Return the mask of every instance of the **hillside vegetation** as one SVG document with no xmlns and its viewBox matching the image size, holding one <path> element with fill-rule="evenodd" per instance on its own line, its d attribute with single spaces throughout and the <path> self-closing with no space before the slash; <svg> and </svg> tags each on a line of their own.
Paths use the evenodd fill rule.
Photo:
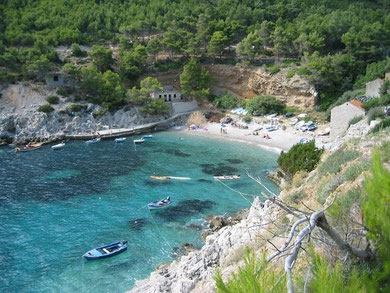
<svg viewBox="0 0 390 293">
<path fill-rule="evenodd" d="M 390 288 L 390 257 L 388 248 L 390 244 L 389 211 L 388 207 L 390 199 L 390 155 L 389 128 L 361 138 L 350 141 L 333 153 L 324 153 L 318 167 L 309 173 L 305 171 L 296 173 L 293 178 L 282 191 L 279 200 L 272 199 L 281 208 L 277 220 L 257 235 L 253 245 L 248 247 L 249 254 L 237 251 L 244 259 L 241 269 L 226 279 L 220 271 L 216 276 L 217 292 L 287 292 L 304 292 L 388 292 Z M 305 218 L 298 220 L 301 215 L 305 215 L 313 221 L 307 238 L 299 239 L 308 231 L 308 227 L 298 221 L 305 223 Z M 318 219 L 314 215 L 322 214 Z"/>
<path fill-rule="evenodd" d="M 292 66 L 290 77 L 296 73 L 307 76 L 313 81 L 320 93 L 319 103 L 324 110 L 343 92 L 355 86 L 360 87 L 366 79 L 380 77 L 384 68 L 374 65 L 386 59 L 389 51 L 390 39 L 390 3 L 385 0 L 338 1 L 324 0 L 226 0 L 203 2 L 187 0 L 177 1 L 159 0 L 139 1 L 101 0 L 65 0 L 54 1 L 44 0 L 4 0 L 0 5 L 0 80 L 8 82 L 24 79 L 41 79 L 47 71 L 61 67 L 70 60 L 60 61 L 54 48 L 59 45 L 72 45 L 74 56 L 82 57 L 84 53 L 77 49 L 77 45 L 88 45 L 110 43 L 119 45 L 119 53 L 116 65 L 108 58 L 112 52 L 97 48 L 90 55 L 99 71 L 113 70 L 119 74 L 123 83 L 134 80 L 151 65 L 158 70 L 181 67 L 183 63 L 174 60 L 191 56 L 211 58 L 212 62 L 223 62 L 247 64 L 258 64 L 265 57 L 275 60 L 286 60 L 285 66 Z M 173 61 L 167 63 L 157 59 L 159 55 L 169 56 Z M 97 55 L 107 56 L 106 63 L 98 63 Z M 269 67 L 270 72 L 277 72 L 280 65 Z"/>
</svg>

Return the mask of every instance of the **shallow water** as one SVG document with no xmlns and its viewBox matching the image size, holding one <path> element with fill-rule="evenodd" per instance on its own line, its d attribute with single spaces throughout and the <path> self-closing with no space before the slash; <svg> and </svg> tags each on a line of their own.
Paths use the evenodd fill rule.
<svg viewBox="0 0 390 293">
<path fill-rule="evenodd" d="M 229 172 L 243 176 L 240 181 L 226 183 L 231 187 L 247 194 L 260 194 L 262 189 L 245 175 L 246 170 L 255 175 L 265 178 L 266 172 L 275 169 L 277 154 L 248 145 L 231 142 L 226 142 L 172 132 L 156 133 L 154 138 L 135 148 L 130 138 L 120 145 L 108 140 L 90 146 L 82 142 L 69 142 L 64 149 L 54 151 L 47 146 L 35 151 L 15 154 L 8 148 L 0 148 L 0 292 L 121 292 L 131 289 L 135 280 L 145 278 L 160 263 L 173 260 L 176 256 L 173 251 L 184 242 L 190 242 L 199 248 L 203 244 L 200 235 L 205 216 L 209 214 L 221 214 L 249 207 L 252 195 L 245 199 L 214 180 L 212 174 Z M 128 251 L 108 259 L 87 262 L 80 256 L 86 251 L 97 246 L 125 239 L 129 241 Z M 164 210 L 149 212 L 145 206 L 148 202 L 160 199 L 169 195 L 173 201 L 172 206 Z M 192 178 L 189 180 L 153 181 L 148 177 L 154 173 L 158 174 Z M 265 179 L 266 184 L 273 191 L 277 187 Z"/>
</svg>

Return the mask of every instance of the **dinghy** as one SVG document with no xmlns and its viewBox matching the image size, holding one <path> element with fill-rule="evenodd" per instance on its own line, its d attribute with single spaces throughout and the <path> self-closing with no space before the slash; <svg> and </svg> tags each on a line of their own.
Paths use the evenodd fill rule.
<svg viewBox="0 0 390 293">
<path fill-rule="evenodd" d="M 62 149 L 65 145 L 65 143 L 61 142 L 63 143 L 60 143 L 52 146 L 50 147 L 54 150 Z"/>
<path fill-rule="evenodd" d="M 137 139 L 132 141 L 136 144 L 144 143 L 146 141 L 143 139 Z"/>
<path fill-rule="evenodd" d="M 226 175 L 222 176 L 214 176 L 215 181 L 216 180 L 223 181 L 236 181 L 240 179 L 240 175 Z"/>
<path fill-rule="evenodd" d="M 24 152 L 34 150 L 41 148 L 41 147 L 43 143 L 42 142 L 38 142 L 40 143 L 29 144 L 25 146 L 17 147 L 15 148 L 15 152 Z"/>
<path fill-rule="evenodd" d="M 101 139 L 99 138 L 94 138 L 96 139 L 89 140 L 84 143 L 88 144 L 92 144 L 95 143 L 100 142 Z"/>
<path fill-rule="evenodd" d="M 107 245 L 98 247 L 91 250 L 86 253 L 82 256 L 88 260 L 92 260 L 105 258 L 113 256 L 121 253 L 127 250 L 127 241 L 121 241 Z"/>
<path fill-rule="evenodd" d="M 152 202 L 147 205 L 149 210 L 162 209 L 167 207 L 171 205 L 172 202 L 171 201 L 169 196 L 166 198 L 158 201 Z"/>
<path fill-rule="evenodd" d="M 115 141 L 117 143 L 121 143 L 125 141 L 127 139 L 123 137 L 121 138 L 116 138 Z"/>
</svg>

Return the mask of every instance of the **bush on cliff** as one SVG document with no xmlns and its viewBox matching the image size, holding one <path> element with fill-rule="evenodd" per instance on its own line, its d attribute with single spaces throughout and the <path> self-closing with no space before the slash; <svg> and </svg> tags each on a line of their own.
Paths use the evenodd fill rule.
<svg viewBox="0 0 390 293">
<path fill-rule="evenodd" d="M 315 145 L 314 141 L 307 144 L 300 143 L 295 145 L 286 153 L 282 152 L 278 159 L 278 166 L 288 178 L 292 178 L 295 173 L 302 170 L 309 172 L 313 170 L 316 166 L 320 159 L 323 149 L 318 149 Z"/>
<path fill-rule="evenodd" d="M 55 110 L 54 109 L 50 104 L 44 104 L 46 105 L 41 105 L 38 109 L 39 112 L 49 113 Z"/>
<path fill-rule="evenodd" d="M 48 96 L 46 99 L 46 101 L 50 104 L 58 104 L 59 102 L 59 97 L 57 96 L 51 95 L 53 96 Z"/>
<path fill-rule="evenodd" d="M 281 101 L 277 100 L 275 97 L 271 96 L 263 96 L 261 95 L 257 97 L 250 100 L 246 102 L 246 109 L 247 109 L 249 113 L 253 115 L 254 111 L 262 115 L 269 114 L 278 113 L 280 114 L 285 112 L 285 104 Z"/>
</svg>

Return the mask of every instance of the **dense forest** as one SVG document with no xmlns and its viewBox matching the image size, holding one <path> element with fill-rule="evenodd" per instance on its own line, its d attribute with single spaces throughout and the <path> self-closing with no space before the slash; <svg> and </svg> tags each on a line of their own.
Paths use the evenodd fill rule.
<svg viewBox="0 0 390 293">
<path fill-rule="evenodd" d="M 40 78 L 43 73 L 54 67 L 62 67 L 64 61 L 60 61 L 54 49 L 58 45 L 119 44 L 120 51 L 118 63 L 122 81 L 136 79 L 144 70 L 145 61 L 156 62 L 157 55 L 163 52 L 174 60 L 180 58 L 185 60 L 191 56 L 212 58 L 216 61 L 231 60 L 247 64 L 255 64 L 260 58 L 272 58 L 281 62 L 294 61 L 297 74 L 309 76 L 320 92 L 319 106 L 324 110 L 345 91 L 362 86 L 367 79 L 380 76 L 390 67 L 387 58 L 390 52 L 390 2 L 386 0 L 213 0 L 206 1 L 180 0 L 56 0 L 4 0 L 0 5 L 0 80 L 11 82 L 22 79 Z M 371 71 L 366 75 L 367 67 L 371 63 Z"/>
</svg>

